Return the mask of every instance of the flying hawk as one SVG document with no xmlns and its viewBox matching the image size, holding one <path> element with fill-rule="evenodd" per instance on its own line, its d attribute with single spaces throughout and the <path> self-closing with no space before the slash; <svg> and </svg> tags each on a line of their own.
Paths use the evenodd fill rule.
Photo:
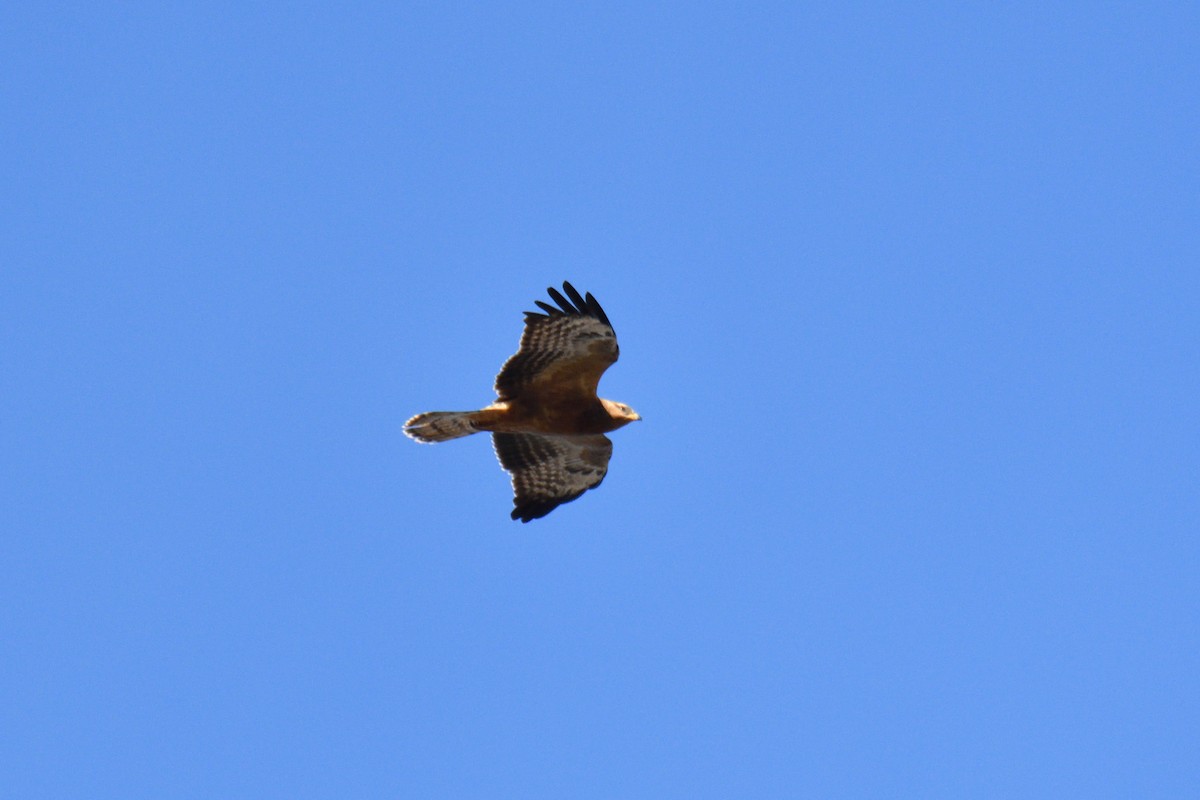
<svg viewBox="0 0 1200 800">
<path fill-rule="evenodd" d="M 418 441 L 432 444 L 484 431 L 492 432 L 494 449 L 503 468 L 511 474 L 514 493 L 512 519 L 526 522 L 543 516 L 600 484 L 606 474 L 613 444 L 604 434 L 641 418 L 628 405 L 597 397 L 599 377 L 619 356 L 616 335 L 603 309 L 590 293 L 583 296 L 569 283 L 563 282 L 564 295 L 551 287 L 547 291 L 558 307 L 535 300 L 542 312 L 525 312 L 525 326 L 518 350 L 502 367 L 495 381 L 496 401 L 484 409 L 467 412 L 429 412 L 416 415 L 404 423 L 405 434 Z"/>
</svg>

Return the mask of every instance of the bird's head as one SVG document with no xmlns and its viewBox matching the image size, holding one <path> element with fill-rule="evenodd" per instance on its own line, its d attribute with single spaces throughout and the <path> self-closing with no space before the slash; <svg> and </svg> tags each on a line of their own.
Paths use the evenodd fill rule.
<svg viewBox="0 0 1200 800">
<path fill-rule="evenodd" d="M 612 419 L 622 425 L 635 421 L 641 420 L 640 415 L 627 405 L 619 402 L 607 400 L 601 400 Z"/>
</svg>

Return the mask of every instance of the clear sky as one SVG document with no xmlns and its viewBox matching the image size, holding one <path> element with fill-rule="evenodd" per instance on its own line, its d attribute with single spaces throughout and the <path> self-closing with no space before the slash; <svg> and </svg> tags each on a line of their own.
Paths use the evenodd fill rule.
<svg viewBox="0 0 1200 800">
<path fill-rule="evenodd" d="M 1191 797 L 1200 783 L 1200 58 L 1196 4 L 25 3 L 0 11 L 0 307 L 0 714 L 0 794 L 15 798 L 760 798 Z M 600 386 L 646 419 L 613 434 L 615 453 L 603 487 L 527 526 L 509 520 L 510 488 L 484 436 L 428 447 L 404 439 L 400 424 L 417 411 L 480 407 L 520 334 L 521 313 L 565 279 L 597 296 L 617 329 L 623 355 Z"/>
</svg>

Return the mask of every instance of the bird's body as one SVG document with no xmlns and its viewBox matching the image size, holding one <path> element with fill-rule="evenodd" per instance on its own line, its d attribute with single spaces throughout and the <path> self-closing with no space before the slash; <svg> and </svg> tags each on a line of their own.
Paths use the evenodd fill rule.
<svg viewBox="0 0 1200 800">
<path fill-rule="evenodd" d="M 615 333 L 606 315 L 592 295 L 581 296 L 568 282 L 563 285 L 566 297 L 553 288 L 547 290 L 558 307 L 536 300 L 545 313 L 526 312 L 526 324 L 518 352 L 507 361 L 496 378 L 497 401 L 481 410 L 462 412 L 430 412 L 416 415 L 405 424 L 405 433 L 420 442 L 439 442 L 484 431 L 492 433 L 495 449 L 503 467 L 513 475 L 515 509 L 512 518 L 529 521 L 599 485 L 606 473 L 612 447 L 605 434 L 641 418 L 623 404 L 597 396 L 599 377 L 619 356 Z"/>
</svg>

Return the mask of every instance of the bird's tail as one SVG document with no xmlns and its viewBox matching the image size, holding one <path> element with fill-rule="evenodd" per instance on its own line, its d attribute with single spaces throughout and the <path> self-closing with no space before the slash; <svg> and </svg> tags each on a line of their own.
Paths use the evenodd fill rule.
<svg viewBox="0 0 1200 800">
<path fill-rule="evenodd" d="M 480 412 L 428 412 L 416 415 L 404 424 L 404 433 L 419 442 L 432 443 L 445 441 L 469 435 L 482 430 L 475 424 L 480 421 Z"/>
</svg>

